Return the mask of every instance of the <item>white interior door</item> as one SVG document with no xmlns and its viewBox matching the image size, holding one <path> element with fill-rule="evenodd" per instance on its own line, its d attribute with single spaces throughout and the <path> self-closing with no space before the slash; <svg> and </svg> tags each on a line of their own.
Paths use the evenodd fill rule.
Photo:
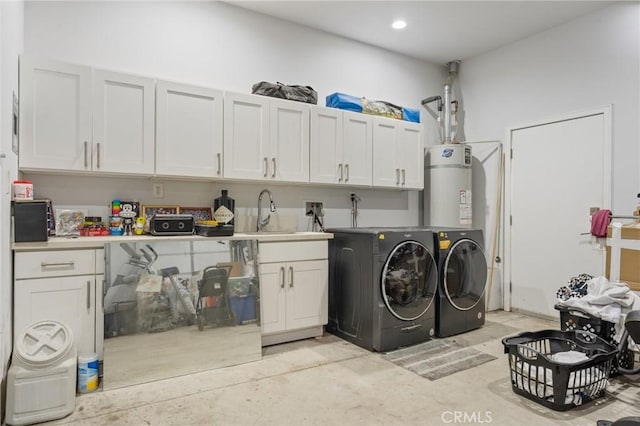
<svg viewBox="0 0 640 426">
<path fill-rule="evenodd" d="M 589 273 L 596 276 L 604 274 L 604 252 L 593 246 L 590 235 L 580 235 L 590 231 L 590 207 L 608 207 L 609 201 L 610 148 L 606 132 L 608 119 L 603 112 L 560 121 L 513 130 L 511 134 L 512 157 L 510 163 L 510 260 L 511 306 L 516 309 L 557 317 L 554 307 L 557 289 L 566 284 L 569 279 L 582 273 Z"/>
</svg>

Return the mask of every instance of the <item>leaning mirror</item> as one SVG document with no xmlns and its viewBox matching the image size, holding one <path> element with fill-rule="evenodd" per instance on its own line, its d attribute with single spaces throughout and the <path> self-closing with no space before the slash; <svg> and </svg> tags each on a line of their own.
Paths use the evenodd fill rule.
<svg viewBox="0 0 640 426">
<path fill-rule="evenodd" d="M 200 240 L 186 241 L 148 240 L 143 242 L 108 243 L 105 247 L 106 266 L 103 299 L 104 321 L 103 364 L 102 387 L 106 390 L 258 360 L 261 358 L 261 341 L 259 303 L 259 286 L 257 264 L 257 240 Z"/>
</svg>

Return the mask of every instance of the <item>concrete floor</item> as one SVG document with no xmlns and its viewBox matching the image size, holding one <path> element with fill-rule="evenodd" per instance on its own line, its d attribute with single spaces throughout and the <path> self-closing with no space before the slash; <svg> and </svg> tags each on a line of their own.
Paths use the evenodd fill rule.
<svg viewBox="0 0 640 426">
<path fill-rule="evenodd" d="M 493 324 L 504 325 L 525 331 L 558 328 L 557 323 L 517 314 L 499 311 L 487 314 L 487 327 L 457 337 L 457 341 L 499 358 L 482 365 L 432 381 L 419 376 L 382 358 L 381 354 L 369 352 L 328 334 L 323 337 L 264 348 L 262 360 L 241 365 L 118 389 L 82 395 L 77 398 L 75 413 L 52 424 L 71 423 L 85 425 L 189 425 L 437 425 L 441 424 L 546 425 L 595 425 L 598 419 L 614 420 L 622 417 L 640 415 L 640 376 L 612 378 L 606 397 L 565 412 L 555 412 L 515 394 L 511 389 L 507 359 L 501 343 L 502 336 L 495 336 Z"/>
</svg>

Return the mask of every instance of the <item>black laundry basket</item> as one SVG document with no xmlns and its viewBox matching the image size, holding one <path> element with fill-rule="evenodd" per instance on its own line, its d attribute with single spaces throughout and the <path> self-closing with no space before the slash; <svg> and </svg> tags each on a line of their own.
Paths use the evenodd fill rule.
<svg viewBox="0 0 640 426">
<path fill-rule="evenodd" d="M 607 386 L 612 364 L 618 352 L 618 348 L 590 332 L 576 330 L 572 331 L 542 330 L 535 332 L 525 332 L 502 340 L 504 351 L 508 356 L 512 389 L 516 393 L 549 408 L 558 411 L 565 411 L 603 396 Z M 551 359 L 552 355 L 567 351 L 575 351 L 585 353 L 589 359 L 570 364 L 556 362 Z"/>
<path fill-rule="evenodd" d="M 618 345 L 616 338 L 616 331 L 615 324 L 594 316 L 587 312 L 575 307 L 568 307 L 557 304 L 553 307 L 560 313 L 560 326 L 563 331 L 579 330 L 591 332 L 614 346 Z M 633 367 L 634 363 L 634 353 L 629 349 L 619 351 L 612 365 L 611 376 L 618 375 L 618 366 L 629 369 Z"/>
</svg>

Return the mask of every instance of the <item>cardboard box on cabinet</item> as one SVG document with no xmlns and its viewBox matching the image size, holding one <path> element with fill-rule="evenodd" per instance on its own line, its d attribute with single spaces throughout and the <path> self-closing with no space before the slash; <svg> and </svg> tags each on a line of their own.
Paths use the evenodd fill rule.
<svg viewBox="0 0 640 426">
<path fill-rule="evenodd" d="M 632 290 L 640 291 L 640 223 L 624 224 L 620 230 L 620 235 L 618 239 L 615 234 L 611 226 L 608 227 L 607 236 L 606 261 L 606 277 L 613 281 L 618 281 L 627 283 Z M 615 272 L 615 266 L 613 269 L 611 263 L 613 251 L 613 258 L 619 258 L 619 277 L 613 276 L 610 274 Z"/>
</svg>

